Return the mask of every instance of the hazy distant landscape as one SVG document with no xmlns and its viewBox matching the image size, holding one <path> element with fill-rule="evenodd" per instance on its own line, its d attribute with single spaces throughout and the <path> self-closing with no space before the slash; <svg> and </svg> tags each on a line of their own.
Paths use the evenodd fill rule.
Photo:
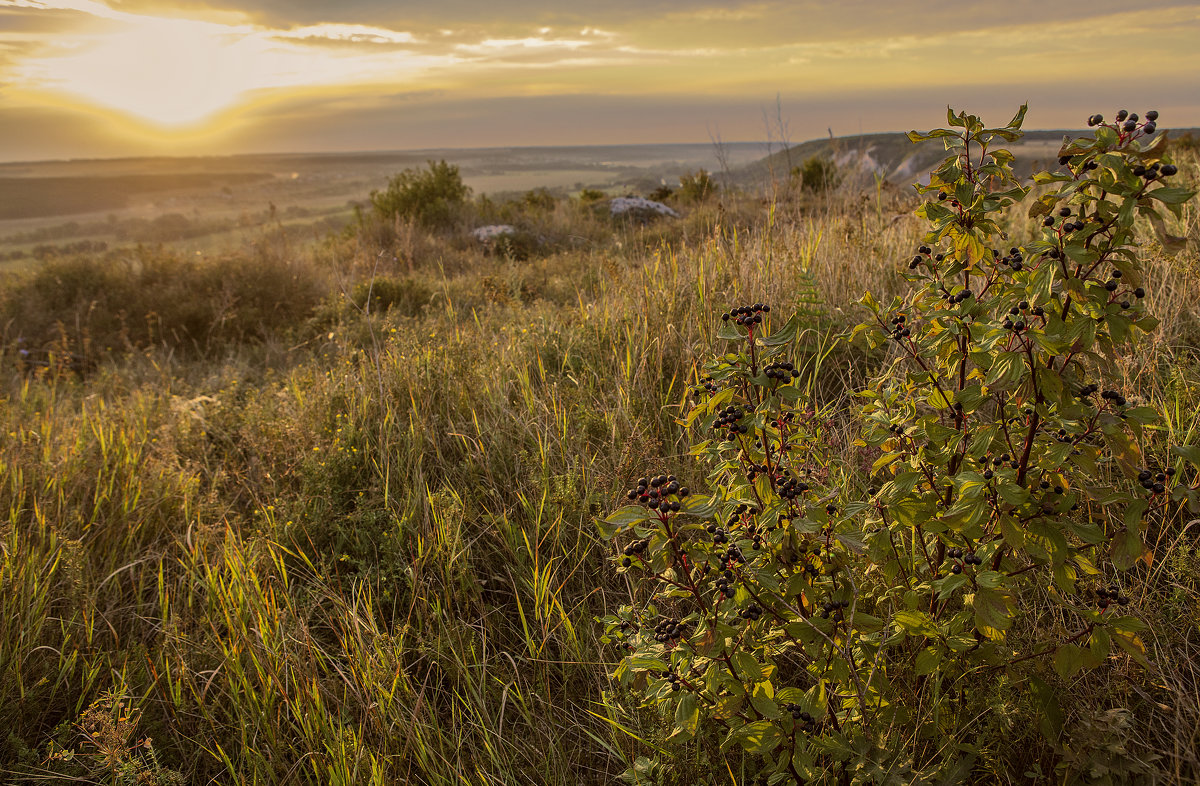
<svg viewBox="0 0 1200 786">
<path fill-rule="evenodd" d="M 46 256 L 51 246 L 101 242 L 111 245 L 166 242 L 184 251 L 214 251 L 238 242 L 266 225 L 285 224 L 301 236 L 308 227 L 316 236 L 350 221 L 355 204 L 362 205 L 371 191 L 381 188 L 397 172 L 442 158 L 460 167 L 464 182 L 478 194 L 502 198 L 542 187 L 557 195 L 576 194 L 586 187 L 616 194 L 649 191 L 660 185 L 677 182 L 680 175 L 700 169 L 719 172 L 723 165 L 737 172 L 767 154 L 768 144 L 727 142 L 718 149 L 712 144 L 588 147 L 427 150 L 391 153 L 241 156 L 182 159 L 168 158 L 33 162 L 0 164 L 0 254 L 12 264 L 33 256 Z"/>
<path fill-rule="evenodd" d="M 779 176 L 813 157 L 829 158 L 846 174 L 867 184 L 877 175 L 898 186 L 924 179 L 942 153 L 940 144 L 912 145 L 901 133 L 818 139 L 789 147 L 778 143 L 742 143 L 462 149 L 435 149 L 403 152 L 49 161 L 0 163 L 0 265 L 12 266 L 52 253 L 55 249 L 113 247 L 141 243 L 165 243 L 184 252 L 210 253 L 237 245 L 266 226 L 288 226 L 296 238 L 313 238 L 349 222 L 366 197 L 399 171 L 441 159 L 460 167 L 463 180 L 476 194 L 503 199 L 538 188 L 558 196 L 577 195 L 582 189 L 596 189 L 611 195 L 646 193 L 701 169 L 711 172 L 721 184 L 764 193 Z M 1055 158 L 1065 131 L 1030 131 L 1014 151 L 1024 175 L 1039 163 Z M 1173 131 L 1176 136 L 1200 134 L 1196 128 Z"/>
</svg>

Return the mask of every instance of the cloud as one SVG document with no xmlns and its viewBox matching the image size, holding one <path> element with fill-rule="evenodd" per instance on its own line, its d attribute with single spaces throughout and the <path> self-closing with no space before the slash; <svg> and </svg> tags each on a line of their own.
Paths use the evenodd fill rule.
<svg viewBox="0 0 1200 786">
<path fill-rule="evenodd" d="M 356 24 L 321 23 L 286 30 L 274 34 L 275 38 L 282 41 L 295 41 L 312 44 L 324 45 L 351 45 L 406 46 L 419 41 L 412 33 L 375 26 Z"/>
<path fill-rule="evenodd" d="M 622 0 L 590 5 L 534 0 L 498 4 L 452 0 L 339 0 L 111 0 L 0 0 L 0 87 L 7 107 L 41 107 L 22 128 L 44 128 L 56 105 L 98 120 L 97 150 L 110 150 L 117 128 L 139 144 L 212 144 L 216 149 L 400 147 L 442 139 L 465 145 L 486 144 L 494 137 L 531 138 L 587 141 L 599 133 L 622 136 L 635 121 L 639 134 L 657 132 L 679 139 L 690 122 L 701 139 L 708 123 L 751 130 L 778 93 L 797 107 L 826 106 L 870 118 L 884 107 L 904 118 L 892 97 L 902 95 L 937 106 L 966 93 L 1044 96 L 1061 108 L 1087 102 L 1083 117 L 1121 90 L 1149 96 L 1169 82 L 1191 96 L 1195 87 L 1170 75 L 1200 72 L 1200 9 L 1192 0 L 1147 0 L 1131 11 L 1122 0 L 1013 0 L 1001 5 L 980 0 L 840 0 L 726 0 Z M 38 132 L 0 129 L 0 157 L 37 147 Z M 1143 78 L 1153 58 L 1156 81 Z"/>
</svg>

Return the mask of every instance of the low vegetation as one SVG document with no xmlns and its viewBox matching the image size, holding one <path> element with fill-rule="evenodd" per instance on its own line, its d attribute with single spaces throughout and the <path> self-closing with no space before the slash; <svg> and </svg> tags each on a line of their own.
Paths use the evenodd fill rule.
<svg viewBox="0 0 1200 786">
<path fill-rule="evenodd" d="M 197 261 L 150 249 L 52 260 L 5 282 L 0 297 L 3 380 L 0 429 L 0 766 L 14 783 L 60 779 L 105 783 L 695 783 L 817 782 L 1179 783 L 1200 778 L 1200 542 L 1179 489 L 1196 485 L 1195 466 L 1169 448 L 1194 444 L 1200 402 L 1198 236 L 1195 156 L 1162 146 L 1149 158 L 1180 192 L 1176 211 L 1120 216 L 1123 236 L 1108 235 L 1095 305 L 1113 267 L 1122 271 L 1114 297 L 1141 286 L 1135 352 L 1122 351 L 1111 321 L 1082 375 L 1029 414 L 959 394 L 976 383 L 1012 393 L 1026 383 L 1025 365 L 981 364 L 952 395 L 936 401 L 918 360 L 952 365 L 959 356 L 939 328 L 971 309 L 989 326 L 1023 298 L 1044 311 L 1050 295 L 1017 296 L 1049 249 L 1037 245 L 1105 211 L 1065 180 L 1003 185 L 1013 203 L 975 199 L 948 170 L 923 195 L 889 186 L 775 189 L 776 201 L 719 189 L 700 201 L 664 195 L 684 215 L 642 223 L 609 217 L 603 195 L 571 200 L 542 193 L 498 205 L 452 188 L 431 222 L 402 207 L 405 188 L 426 176 L 414 169 L 350 229 L 303 248 L 276 231 L 223 258 Z M 716 573 L 733 597 L 711 643 L 672 585 L 686 575 L 648 519 L 612 518 L 643 479 L 687 513 L 720 516 L 721 544 L 706 518 L 687 519 L 692 565 L 735 545 L 749 560 Z M 769 346 L 772 377 L 787 373 L 789 428 L 804 435 L 792 488 L 809 512 L 766 523 L 752 488 L 780 496 L 750 443 L 742 456 L 706 430 L 739 395 L 748 413 L 726 424 L 775 439 L 764 414 L 784 387 L 738 357 Z M 997 474 L 1011 490 L 1046 481 L 1068 513 L 1021 539 L 975 537 L 898 466 L 923 462 L 960 497 L 985 501 Z M 927 441 L 963 417 L 998 423 L 1013 416 L 1022 435 L 1055 426 L 1015 468 L 972 465 L 980 494 Z M 1052 464 L 1057 428 L 1077 436 L 1068 407 L 1128 411 L 1126 437 L 1075 446 L 1097 460 L 1096 472 Z M 780 606 L 746 597 L 782 558 L 804 587 L 791 595 L 824 643 L 788 643 Z M 1007 265 L 929 234 L 939 205 L 993 221 Z M 1065 167 L 1096 177 L 1137 165 L 1131 148 L 1071 151 Z M 1150 494 L 1144 525 L 1115 552 L 1092 546 Z M 524 233 L 520 253 L 474 241 L 471 228 L 505 222 Z M 693 651 L 721 641 L 733 666 L 693 673 Z M 993 291 L 965 284 L 955 257 L 999 273 Z M 1000 601 L 979 628 L 978 583 L 986 572 Z M 873 329 L 847 339 L 873 303 L 892 338 Z M 732 679 L 749 687 L 741 708 L 717 708 Z M 1122 396 L 1074 400 L 1077 382 Z M 1090 495 L 1107 485 L 1121 500 Z"/>
</svg>

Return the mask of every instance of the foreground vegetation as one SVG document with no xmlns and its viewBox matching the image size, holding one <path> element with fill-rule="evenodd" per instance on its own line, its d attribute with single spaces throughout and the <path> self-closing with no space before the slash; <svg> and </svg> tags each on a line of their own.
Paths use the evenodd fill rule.
<svg viewBox="0 0 1200 786">
<path fill-rule="evenodd" d="M 0 535 L 0 764 L 17 782 L 56 777 L 98 782 L 525 783 L 753 783 L 762 765 L 753 748 L 725 747 L 711 721 L 670 742 L 677 716 L 647 705 L 615 673 L 627 651 L 601 620 L 636 598 L 614 548 L 595 526 L 646 473 L 670 472 L 697 492 L 714 485 L 682 421 L 705 359 L 726 349 L 720 316 L 733 305 L 766 303 L 779 316 L 799 315 L 793 358 L 805 396 L 824 413 L 822 441 L 847 456 L 845 486 L 866 489 L 873 457 L 852 447 L 860 436 L 853 396 L 894 359 L 890 350 L 834 340 L 868 315 L 852 304 L 868 289 L 882 303 L 909 292 L 909 265 L 926 229 L 912 214 L 921 198 L 883 185 L 864 192 L 845 185 L 833 191 L 782 187 L 767 199 L 731 193 L 698 196 L 677 220 L 613 220 L 597 205 L 536 195 L 504 205 L 455 197 L 426 225 L 382 201 L 354 229 L 303 251 L 276 235 L 218 261 L 179 260 L 159 251 L 54 260 L 6 286 L 0 300 L 5 352 Z M 945 782 L 1172 783 L 1200 779 L 1200 544 L 1185 507 L 1172 504 L 1147 536 L 1145 558 L 1121 579 L 1128 615 L 1145 623 L 1143 664 L 1119 649 L 1081 673 L 1030 658 L 1023 673 L 1040 686 L 1032 695 L 997 680 L 958 699 L 954 714 L 926 719 L 971 753 Z M 1139 447 L 1149 463 L 1174 464 L 1168 445 L 1194 444 L 1200 391 L 1196 208 L 1188 204 L 1162 229 L 1137 223 L 1147 308 L 1162 322 L 1113 368 L 1117 389 L 1164 414 Z M 1025 641 L 1067 638 L 1049 581 L 1024 590 L 1016 622 Z M 1042 221 L 1021 208 L 998 218 L 1016 246 L 1035 239 Z M 520 234 L 485 247 L 470 239 L 474 225 L 509 222 Z M 912 773 L 884 765 L 852 774 L 860 782 L 910 782 Z M 1179 187 L 1197 181 L 1196 160 L 1176 153 Z M 910 729 L 895 728 L 887 744 L 911 754 Z"/>
</svg>

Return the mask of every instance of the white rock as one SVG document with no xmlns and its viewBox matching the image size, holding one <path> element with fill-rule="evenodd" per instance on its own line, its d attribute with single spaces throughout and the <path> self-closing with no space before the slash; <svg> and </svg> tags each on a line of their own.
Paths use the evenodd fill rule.
<svg viewBox="0 0 1200 786">
<path fill-rule="evenodd" d="M 644 212 L 652 212 L 667 216 L 678 217 L 678 213 L 673 209 L 663 203 L 639 197 L 618 197 L 611 200 L 610 205 L 610 214 L 615 215 L 621 215 L 631 211 Z"/>
<path fill-rule="evenodd" d="M 516 229 L 511 225 L 504 224 L 500 225 L 489 225 L 476 228 L 470 233 L 477 241 L 485 243 L 492 241 L 502 236 L 511 235 L 516 233 Z"/>
</svg>

